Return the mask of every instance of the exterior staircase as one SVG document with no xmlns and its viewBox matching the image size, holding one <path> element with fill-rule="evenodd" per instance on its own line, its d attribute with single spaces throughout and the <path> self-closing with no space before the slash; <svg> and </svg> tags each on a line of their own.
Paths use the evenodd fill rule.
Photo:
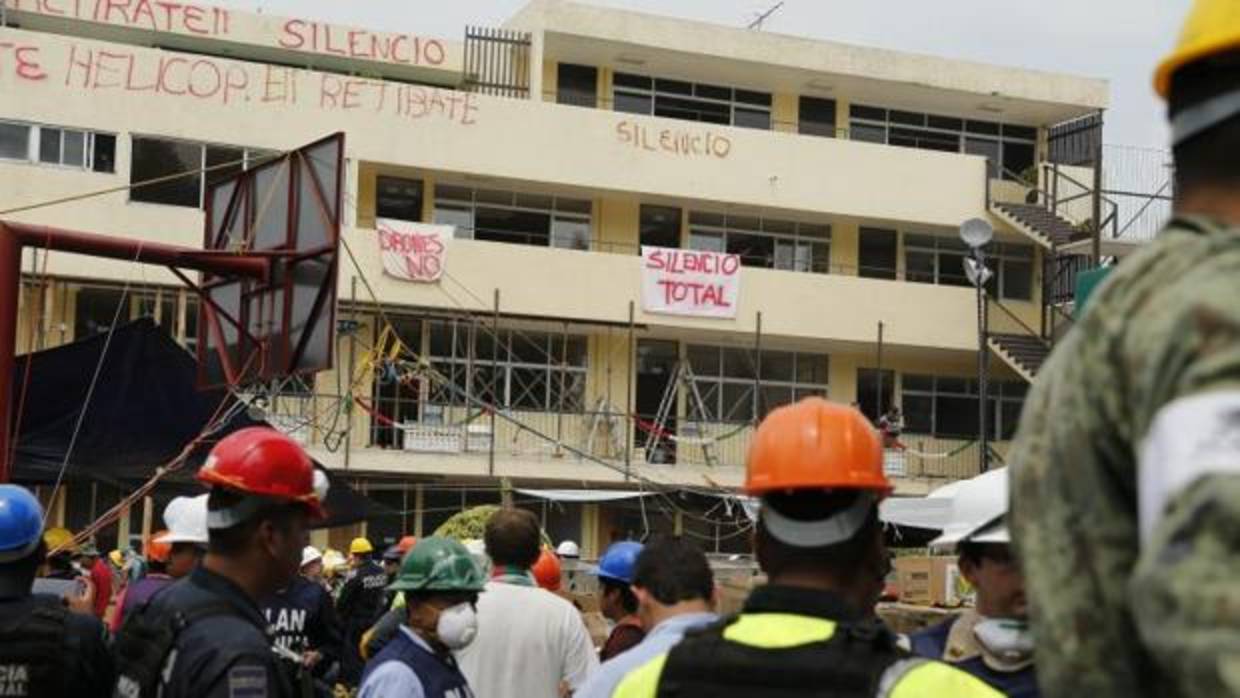
<svg viewBox="0 0 1240 698">
<path fill-rule="evenodd" d="M 1051 347 L 1039 337 L 1025 334 L 996 334 L 988 335 L 988 343 L 992 352 L 999 357 L 1027 381 L 1032 382 L 1037 373 L 1049 354 Z"/>
<path fill-rule="evenodd" d="M 1041 205 L 1001 202 L 992 203 L 992 213 L 1047 248 L 1066 244 L 1083 235 L 1074 228 L 1073 224 Z"/>
</svg>

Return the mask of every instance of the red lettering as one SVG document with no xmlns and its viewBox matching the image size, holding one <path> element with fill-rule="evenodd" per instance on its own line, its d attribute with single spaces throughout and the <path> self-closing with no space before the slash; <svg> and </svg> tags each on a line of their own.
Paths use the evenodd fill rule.
<svg viewBox="0 0 1240 698">
<path fill-rule="evenodd" d="M 129 0 L 100 0 L 104 5 L 103 21 L 108 22 L 112 22 L 112 13 L 113 9 L 119 10 L 122 19 L 122 23 L 129 24 L 130 18 L 127 12 Z M 98 4 L 95 12 L 98 13 Z"/>
<path fill-rule="evenodd" d="M 12 49 L 15 63 L 15 72 L 17 76 L 25 80 L 34 81 L 41 81 L 47 78 L 47 73 L 43 70 L 39 61 L 39 46 L 18 46 L 10 42 L 2 42 L 0 46 L 0 51 L 6 48 Z M 72 57 L 70 67 L 72 67 Z"/>
<path fill-rule="evenodd" d="M 649 254 L 647 262 L 647 268 L 661 270 L 666 268 L 666 264 L 663 251 L 658 249 L 654 249 Z"/>
<path fill-rule="evenodd" d="M 279 45 L 285 48 L 294 49 L 299 49 L 303 47 L 305 43 L 305 37 L 300 33 L 306 24 L 302 20 L 290 19 L 284 25 L 283 30 L 284 34 L 279 39 Z"/>
<path fill-rule="evenodd" d="M 367 84 L 366 81 L 349 79 L 345 82 L 341 107 L 346 110 L 357 108 L 361 106 L 359 99 L 358 91 L 361 87 Z"/>
<path fill-rule="evenodd" d="M 445 50 L 441 42 L 432 38 L 426 44 L 421 54 L 425 57 L 426 62 L 432 65 L 438 65 L 442 64 L 445 58 Z"/>
<path fill-rule="evenodd" d="M 199 59 L 194 62 L 190 69 L 189 78 L 189 93 L 193 96 L 199 98 L 208 98 L 217 94 L 222 87 L 223 79 L 218 66 L 212 62 L 205 59 Z M 197 78 L 205 74 L 206 78 L 205 82 Z M 199 68 L 206 68 L 205 72 Z"/>
<path fill-rule="evenodd" d="M 284 102 L 295 103 L 295 82 L 296 75 L 292 69 L 264 65 L 264 89 L 261 101 L 266 102 Z M 273 87 L 280 87 L 279 95 L 273 91 Z M 278 76 L 278 80 L 272 78 Z"/>
<path fill-rule="evenodd" d="M 727 255 L 722 258 L 721 271 L 724 275 L 732 276 L 738 272 L 740 267 L 740 259 L 738 255 Z"/>
<path fill-rule="evenodd" d="M 665 150 L 674 151 L 675 149 L 675 145 L 673 141 L 673 136 L 670 130 L 665 129 L 660 132 L 659 141 L 660 146 Z"/>
<path fill-rule="evenodd" d="M 183 86 L 180 90 L 173 89 L 167 78 L 169 73 L 173 66 L 179 64 L 185 66 L 189 66 L 189 62 L 186 58 L 172 57 L 161 61 L 159 68 L 158 83 L 158 91 L 176 96 L 185 95 L 189 89 L 189 69 L 186 70 L 186 79 Z"/>
<path fill-rule="evenodd" d="M 320 108 L 336 108 L 338 104 L 338 99 L 343 88 L 341 80 L 333 75 L 323 74 L 321 77 L 320 102 Z"/>
<path fill-rule="evenodd" d="M 173 26 L 173 19 L 174 13 L 182 7 L 181 3 L 162 1 L 164 0 L 159 0 L 154 4 L 163 11 L 163 20 L 162 25 L 165 31 L 171 31 Z"/>
<path fill-rule="evenodd" d="M 407 112 L 411 118 L 420 118 L 428 112 L 426 89 L 419 86 L 411 86 L 408 90 L 408 105 Z M 413 108 L 415 104 L 421 108 L 416 114 Z"/>
<path fill-rule="evenodd" d="M 617 122 L 616 130 L 621 143 L 627 143 L 632 141 L 632 135 L 627 127 L 629 122 L 623 121 Z"/>
<path fill-rule="evenodd" d="M 370 54 L 372 57 L 386 61 L 390 60 L 391 54 L 391 48 L 393 41 L 392 37 L 386 36 L 371 35 L 370 48 Z"/>
<path fill-rule="evenodd" d="M 477 106 L 474 102 L 474 93 L 465 93 L 462 111 L 462 116 L 460 122 L 463 125 L 471 125 L 477 122 L 471 118 L 471 114 L 477 112 Z"/>
<path fill-rule="evenodd" d="M 382 111 L 386 101 L 386 94 L 388 87 L 388 82 L 381 81 L 377 83 L 376 82 L 379 93 L 379 98 L 375 109 L 376 113 Z"/>
<path fill-rule="evenodd" d="M 145 16 L 147 24 L 151 30 L 159 30 L 151 7 L 148 0 L 138 0 L 131 17 L 131 23 L 136 25 L 141 23 L 140 17 Z"/>
<path fill-rule="evenodd" d="M 360 32 L 356 30 L 350 30 L 347 35 L 348 53 L 349 57 L 369 57 L 360 46 L 360 41 L 368 34 L 365 32 Z"/>
<path fill-rule="evenodd" d="M 334 47 L 332 43 L 332 28 L 328 25 L 318 27 L 322 30 L 324 39 L 322 51 L 339 55 L 348 55 L 342 48 Z"/>
<path fill-rule="evenodd" d="M 70 86 L 73 79 L 75 69 L 81 69 L 83 73 L 80 87 L 84 88 L 88 87 L 93 59 L 93 54 L 89 51 L 85 51 L 86 60 L 78 60 L 77 53 L 78 48 L 75 44 L 71 45 L 65 75 L 65 86 Z"/>
<path fill-rule="evenodd" d="M 131 59 L 128 64 L 125 82 L 125 90 L 133 92 L 139 92 L 155 90 L 158 84 L 154 81 L 146 85 L 141 85 L 135 84 L 134 77 L 134 72 L 136 61 Z"/>
<path fill-rule="evenodd" d="M 204 35 L 209 34 L 209 30 L 200 24 L 205 18 L 205 12 L 202 8 L 191 5 L 185 5 L 183 12 L 183 24 L 187 30 L 193 33 Z"/>
<path fill-rule="evenodd" d="M 101 80 L 106 72 L 119 75 L 120 71 L 118 69 L 109 67 L 104 65 L 105 60 L 113 59 L 122 60 L 128 59 L 131 63 L 133 59 L 132 54 L 127 54 L 113 53 L 105 51 L 99 51 L 95 56 L 93 76 L 90 87 L 93 89 L 121 87 L 122 83 L 119 81 L 112 83 L 105 83 Z"/>
<path fill-rule="evenodd" d="M 398 35 L 391 40 L 390 51 L 391 60 L 395 62 L 404 63 L 409 63 L 413 61 L 409 58 L 401 58 L 398 48 L 402 42 L 408 43 L 410 37 L 403 35 Z"/>
<path fill-rule="evenodd" d="M 61 16 L 65 15 L 65 11 L 57 9 L 53 6 L 51 0 L 43 0 L 39 3 L 41 12 L 49 14 L 61 15 Z M 20 1 L 15 9 L 21 9 Z"/>
<path fill-rule="evenodd" d="M 223 103 L 227 105 L 234 93 L 239 92 L 244 96 L 246 101 L 249 101 L 248 89 L 249 79 L 249 75 L 244 66 L 236 65 L 229 65 L 225 72 L 223 95 Z"/>
</svg>

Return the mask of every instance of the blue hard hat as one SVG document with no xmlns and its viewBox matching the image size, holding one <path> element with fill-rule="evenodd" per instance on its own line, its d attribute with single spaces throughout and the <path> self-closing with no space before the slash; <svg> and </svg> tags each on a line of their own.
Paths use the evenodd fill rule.
<svg viewBox="0 0 1240 698">
<path fill-rule="evenodd" d="M 43 511 L 37 499 L 29 490 L 17 485 L 3 484 L 0 488 L 0 562 L 9 562 L 25 557 L 34 551 L 42 540 L 43 520 Z"/>
<path fill-rule="evenodd" d="M 643 548 L 643 544 L 633 541 L 622 541 L 613 544 L 607 549 L 599 562 L 597 572 L 598 578 L 631 585 L 634 577 L 637 559 Z"/>
</svg>

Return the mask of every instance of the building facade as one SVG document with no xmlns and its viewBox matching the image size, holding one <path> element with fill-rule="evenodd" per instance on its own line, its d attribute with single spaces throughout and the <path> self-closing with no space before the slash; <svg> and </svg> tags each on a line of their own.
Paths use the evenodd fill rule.
<svg viewBox="0 0 1240 698">
<path fill-rule="evenodd" d="M 258 390 L 271 418 L 390 511 L 364 527 L 378 542 L 430 531 L 463 505 L 499 502 L 502 491 L 542 512 L 552 538 L 580 540 L 589 555 L 615 537 L 676 528 L 723 552 L 747 548 L 744 512 L 725 496 L 741 484 L 745 451 L 756 420 L 772 408 L 810 394 L 857 404 L 874 419 L 891 404 L 903 407 L 905 431 L 887 459 L 899 493 L 914 494 L 978 470 L 978 308 L 956 229 L 968 218 L 986 218 L 997 232 L 988 247 L 989 436 L 1000 461 L 1037 361 L 1021 356 L 1054 328 L 1057 251 L 1089 217 L 1090 166 L 1055 155 L 1063 124 L 1096 117 L 1108 102 L 1104 81 L 810 40 L 551 0 L 534 0 L 499 29 L 467 29 L 463 40 L 377 31 L 199 5 L 125 0 L 6 0 L 0 39 L 0 209 L 6 219 L 186 245 L 202 244 L 204 192 L 215 181 L 337 130 L 346 133 L 344 223 L 335 370 Z M 164 269 L 56 253 L 27 255 L 18 351 L 45 348 L 108 330 L 114 321 L 149 316 L 191 350 L 198 341 L 198 299 Z M 643 246 L 737 255 L 740 265 L 730 318 L 655 313 L 642 296 Z M 383 273 L 377 227 L 380 219 L 453 225 L 438 281 L 415 284 Z M 79 527 L 121 495 L 104 486 L 80 481 L 53 505 L 58 518 Z M 547 500 L 547 490 L 622 490 L 649 496 L 608 500 L 575 494 Z M 1030 214 L 1053 191 L 1066 202 L 1044 220 Z"/>
</svg>

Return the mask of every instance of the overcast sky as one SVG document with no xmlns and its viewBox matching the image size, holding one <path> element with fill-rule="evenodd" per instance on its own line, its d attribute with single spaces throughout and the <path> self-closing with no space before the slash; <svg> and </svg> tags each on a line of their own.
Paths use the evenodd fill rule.
<svg viewBox="0 0 1240 698">
<path fill-rule="evenodd" d="M 1150 88 L 1152 67 L 1172 45 L 1190 0 L 1039 0 L 1021 3 L 1011 0 L 878 0 L 874 2 L 843 2 L 839 0 L 788 0 L 765 24 L 763 30 L 859 44 L 1109 79 L 1112 101 L 1107 115 L 1106 138 L 1108 143 L 1165 148 L 1164 108 Z M 466 24 L 497 25 L 523 5 L 526 0 L 458 0 L 444 4 L 422 0 L 215 0 L 221 4 L 247 9 L 386 30 L 459 39 Z M 595 3 L 707 21 L 742 27 L 777 0 L 586 0 Z"/>
</svg>

